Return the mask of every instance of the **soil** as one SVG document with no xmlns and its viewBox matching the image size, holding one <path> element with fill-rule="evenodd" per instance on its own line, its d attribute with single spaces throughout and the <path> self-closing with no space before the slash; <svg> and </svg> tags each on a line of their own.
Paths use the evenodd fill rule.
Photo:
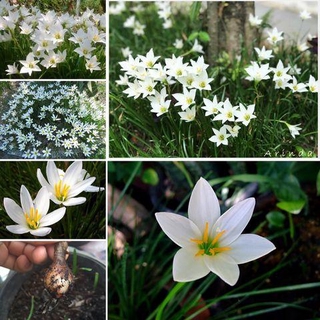
<svg viewBox="0 0 320 320">
<path fill-rule="evenodd" d="M 41 270 L 33 273 L 23 285 L 17 295 L 9 312 L 8 320 L 16 320 L 27 319 L 30 312 L 32 295 L 34 298 L 34 311 L 31 320 L 58 320 L 62 319 L 83 320 L 89 319 L 102 320 L 106 320 L 106 302 L 105 289 L 103 285 L 98 285 L 95 291 L 93 290 L 94 276 L 94 272 L 79 270 L 74 282 L 74 284 L 70 291 L 56 302 L 48 293 L 44 291 L 43 278 L 45 267 Z M 48 303 L 47 311 L 43 314 L 43 308 Z"/>
</svg>

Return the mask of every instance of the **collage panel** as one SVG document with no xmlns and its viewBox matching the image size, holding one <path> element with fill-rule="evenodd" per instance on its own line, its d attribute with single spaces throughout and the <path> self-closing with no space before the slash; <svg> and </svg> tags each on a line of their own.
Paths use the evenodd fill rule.
<svg viewBox="0 0 320 320">
<path fill-rule="evenodd" d="M 2 81 L 0 87 L 2 107 L 0 121 L 0 158 L 31 159 L 106 159 L 106 81 L 12 81 L 8 82 Z"/>
<path fill-rule="evenodd" d="M 10 319 L 42 319 L 54 320 L 63 319 L 89 319 L 106 320 L 106 314 L 106 268 L 105 264 L 106 246 L 106 241 L 52 241 L 42 241 L 24 242 L 15 240 L 0 242 L 0 263 L 10 269 L 0 268 L 0 277 L 1 281 L 0 292 L 0 316 L 1 320 Z"/>
<path fill-rule="evenodd" d="M 319 249 L 320 222 L 318 211 L 320 189 L 319 185 L 320 161 L 190 161 L 110 161 L 108 165 L 108 319 L 227 319 L 315 319 L 319 318 L 320 312 L 320 288 Z"/>
<path fill-rule="evenodd" d="M 3 199 L 0 207 L 1 217 L 0 239 L 32 239 L 36 238 L 61 239 L 105 239 L 106 229 L 105 205 L 106 201 L 105 188 L 106 179 L 105 174 L 106 169 L 104 161 L 76 161 L 72 162 L 50 161 L 45 162 L 31 161 L 2 161 L 1 180 L 0 186 Z"/>
<path fill-rule="evenodd" d="M 106 0 L 51 1 L 25 0 L 0 0 L 0 221 L 0 320 L 40 319 L 45 320 L 72 319 L 76 320 L 93 319 L 106 320 L 106 165 L 107 151 L 106 134 L 107 130 L 106 43 L 107 20 L 106 15 Z"/>
<path fill-rule="evenodd" d="M 0 79 L 106 79 L 106 57 L 105 53 L 106 43 L 106 25 L 105 2 L 99 0 L 75 1 L 65 1 L 61 0 L 51 1 L 22 0 L 16 1 L 0 0 Z"/>
<path fill-rule="evenodd" d="M 259 1 L 198 1 L 194 2 L 176 1 L 110 1 L 109 10 L 109 93 L 110 122 L 109 135 L 110 157 L 121 158 L 131 157 L 156 158 L 240 158 L 312 158 L 318 156 L 318 1 L 293 1 L 286 3 Z"/>
</svg>

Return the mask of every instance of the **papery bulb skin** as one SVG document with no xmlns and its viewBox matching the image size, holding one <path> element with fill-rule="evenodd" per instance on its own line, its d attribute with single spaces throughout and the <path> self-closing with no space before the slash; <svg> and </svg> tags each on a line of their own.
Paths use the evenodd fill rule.
<svg viewBox="0 0 320 320">
<path fill-rule="evenodd" d="M 44 278 L 44 284 L 45 288 L 49 291 L 52 296 L 56 298 L 61 298 L 65 294 L 66 294 L 74 280 L 74 277 L 71 270 L 67 264 L 66 261 L 69 255 L 68 250 L 68 243 L 64 241 L 65 242 L 59 242 L 55 244 L 54 251 L 54 259 L 52 263 L 46 271 Z"/>
</svg>

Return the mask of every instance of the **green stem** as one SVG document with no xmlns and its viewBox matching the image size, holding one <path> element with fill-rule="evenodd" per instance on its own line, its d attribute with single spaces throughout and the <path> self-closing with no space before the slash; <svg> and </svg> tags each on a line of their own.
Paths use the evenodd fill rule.
<svg viewBox="0 0 320 320">
<path fill-rule="evenodd" d="M 291 239 L 294 239 L 295 232 L 294 227 L 292 215 L 291 213 L 288 213 L 289 217 L 290 234 Z"/>
<path fill-rule="evenodd" d="M 31 299 L 31 307 L 30 312 L 28 316 L 27 320 L 30 320 L 32 317 L 34 309 L 34 296 L 32 296 Z"/>
<path fill-rule="evenodd" d="M 165 308 L 172 299 L 183 287 L 186 283 L 184 282 L 179 282 L 174 286 L 160 305 L 157 311 L 155 320 L 161 320 L 163 319 L 162 315 Z"/>
</svg>

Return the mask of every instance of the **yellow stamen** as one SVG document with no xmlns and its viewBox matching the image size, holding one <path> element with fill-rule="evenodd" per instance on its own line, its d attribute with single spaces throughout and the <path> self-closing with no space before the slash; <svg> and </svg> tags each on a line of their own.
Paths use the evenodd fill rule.
<svg viewBox="0 0 320 320">
<path fill-rule="evenodd" d="M 62 180 L 58 180 L 60 181 L 56 184 L 55 183 L 54 189 L 56 198 L 60 201 L 65 201 L 67 198 L 70 187 L 70 186 L 63 183 Z"/>
<path fill-rule="evenodd" d="M 199 249 L 197 253 L 195 255 L 196 257 L 206 255 L 213 256 L 221 252 L 227 251 L 232 249 L 229 247 L 219 247 L 218 242 L 219 240 L 226 231 L 227 230 L 225 230 L 218 232 L 212 240 L 209 239 L 209 224 L 210 223 L 206 222 L 205 227 L 203 234 L 203 236 L 201 240 L 192 238 L 189 240 L 197 244 Z"/>
<path fill-rule="evenodd" d="M 225 230 L 224 230 L 220 232 L 219 232 L 212 241 L 211 244 L 211 245 L 215 245 L 221 237 L 225 232 Z"/>
<path fill-rule="evenodd" d="M 40 220 L 42 216 L 41 215 L 38 211 L 38 209 L 34 210 L 33 206 L 30 210 L 29 215 L 28 213 L 24 213 L 25 218 L 28 225 L 30 229 L 34 229 L 32 230 L 38 229 L 38 228 L 40 224 Z"/>
</svg>

